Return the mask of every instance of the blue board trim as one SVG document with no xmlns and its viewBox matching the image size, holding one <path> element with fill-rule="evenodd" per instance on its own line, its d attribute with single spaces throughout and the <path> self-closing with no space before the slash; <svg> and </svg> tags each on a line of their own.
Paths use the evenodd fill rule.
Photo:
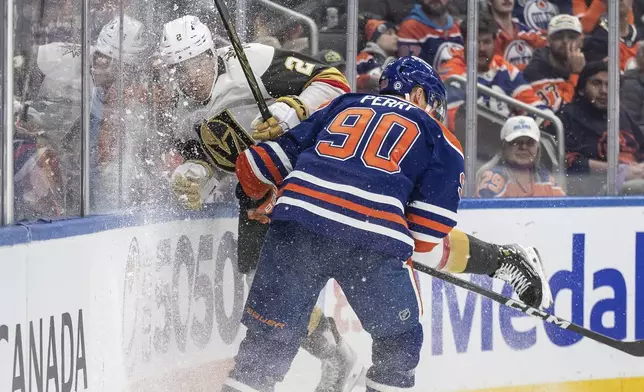
<svg viewBox="0 0 644 392">
<path fill-rule="evenodd" d="M 513 199 L 508 198 L 490 199 L 463 199 L 458 209 L 519 209 L 552 208 L 586 208 L 609 207 L 635 207 L 644 206 L 644 197 L 569 197 L 565 198 L 535 198 Z"/>
<path fill-rule="evenodd" d="M 154 210 L 136 213 L 126 212 L 107 215 L 100 215 L 83 218 L 72 218 L 46 221 L 44 220 L 22 223 L 18 225 L 0 229 L 0 247 L 22 244 L 37 241 L 43 241 L 89 234 L 115 229 L 148 225 L 181 220 L 196 220 L 226 218 L 233 218 L 238 216 L 238 207 L 234 204 L 219 204 L 197 212 L 165 210 L 160 211 Z"/>
<path fill-rule="evenodd" d="M 0 246 L 10 246 L 37 241 L 42 241 L 96 233 L 109 230 L 182 220 L 193 220 L 227 218 L 233 218 L 238 216 L 238 208 L 236 204 L 224 204 L 212 205 L 202 211 L 190 212 L 183 210 L 155 210 L 136 213 L 121 213 L 93 216 L 86 218 L 73 218 L 50 221 L 41 220 L 33 222 L 21 223 L 17 225 L 0 229 Z M 498 209 L 540 209 L 563 208 L 599 208 L 622 207 L 644 207 L 644 197 L 613 197 L 609 198 L 577 197 L 561 198 L 498 199 L 463 199 L 459 208 L 463 210 Z"/>
</svg>

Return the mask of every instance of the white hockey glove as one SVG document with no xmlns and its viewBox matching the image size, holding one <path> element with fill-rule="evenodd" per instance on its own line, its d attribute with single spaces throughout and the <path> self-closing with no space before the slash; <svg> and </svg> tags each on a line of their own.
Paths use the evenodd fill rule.
<svg viewBox="0 0 644 392">
<path fill-rule="evenodd" d="M 302 101 L 296 96 L 286 96 L 277 99 L 277 102 L 269 107 L 272 117 L 265 121 L 258 115 L 250 125 L 253 130 L 252 137 L 256 140 L 260 141 L 273 140 L 298 125 L 300 122 L 308 117 L 308 110 Z"/>
<path fill-rule="evenodd" d="M 203 161 L 195 160 L 189 160 L 177 167 L 171 175 L 172 188 L 179 201 L 187 208 L 193 210 L 198 210 L 202 208 L 204 202 L 213 191 L 218 184 L 218 180 L 213 175 L 213 171 L 209 164 Z"/>
</svg>

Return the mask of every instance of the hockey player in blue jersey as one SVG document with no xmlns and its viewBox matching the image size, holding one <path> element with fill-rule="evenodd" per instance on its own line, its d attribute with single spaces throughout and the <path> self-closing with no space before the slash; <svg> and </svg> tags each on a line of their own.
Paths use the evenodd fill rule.
<svg viewBox="0 0 644 392">
<path fill-rule="evenodd" d="M 549 307 L 553 300 L 538 254 L 534 249 L 516 245 L 502 246 L 486 243 L 455 229 L 464 178 L 463 152 L 458 141 L 442 123 L 446 111 L 445 88 L 432 67 L 421 59 L 409 56 L 396 60 L 383 71 L 380 95 L 346 94 L 335 99 L 277 140 L 253 146 L 238 157 L 236 171 L 244 192 L 253 199 L 263 199 L 270 192 L 278 193 L 257 271 L 244 311 L 243 322 L 248 329 L 235 360 L 235 365 L 223 387 L 225 392 L 273 391 L 275 384 L 284 378 L 307 330 L 308 319 L 321 289 L 333 277 L 341 287 L 348 301 L 372 339 L 372 366 L 367 373 L 367 391 L 393 391 L 412 387 L 423 338 L 420 320 L 423 308 L 410 259 L 444 271 L 484 274 L 507 281 L 523 301 L 534 307 Z"/>
</svg>

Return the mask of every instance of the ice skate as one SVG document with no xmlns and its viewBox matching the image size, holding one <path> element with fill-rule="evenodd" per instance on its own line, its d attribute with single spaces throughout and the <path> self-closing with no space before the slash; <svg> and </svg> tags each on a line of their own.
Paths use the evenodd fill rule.
<svg viewBox="0 0 644 392">
<path fill-rule="evenodd" d="M 344 340 L 338 332 L 334 320 L 328 317 L 328 324 L 334 338 L 336 345 L 332 354 L 329 358 L 323 359 L 321 367 L 322 371 L 321 380 L 314 392 L 350 392 L 354 387 L 363 369 L 363 365 L 359 361 L 356 353 Z"/>
<path fill-rule="evenodd" d="M 548 280 L 543 267 L 540 255 L 536 249 L 532 247 L 524 247 L 514 244 L 501 247 L 501 251 L 500 266 L 491 276 L 506 282 L 511 285 L 514 291 L 525 304 L 537 308 L 547 308 L 552 305 L 553 299 Z"/>
</svg>

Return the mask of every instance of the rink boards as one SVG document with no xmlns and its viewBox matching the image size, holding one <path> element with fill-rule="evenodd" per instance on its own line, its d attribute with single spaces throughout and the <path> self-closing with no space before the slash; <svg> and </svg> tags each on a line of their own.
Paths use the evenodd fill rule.
<svg viewBox="0 0 644 392">
<path fill-rule="evenodd" d="M 242 276 L 236 272 L 237 212 L 233 206 L 222 206 L 192 216 L 107 216 L 19 226 L 0 230 L 0 391 L 215 391 L 232 363 L 231 359 L 244 332 L 239 322 L 247 289 Z M 442 282 L 422 275 L 420 281 L 424 310 L 425 338 L 415 391 L 644 391 L 644 362 L 544 324 Z M 485 240 L 502 243 L 534 244 L 544 257 L 556 297 L 555 314 L 619 339 L 644 339 L 644 199 L 568 199 L 560 202 L 531 201 L 463 201 L 459 227 Z M 370 342 L 338 287 L 331 281 L 324 292 L 326 313 L 335 318 L 341 333 L 369 365 Z M 279 391 L 312 391 L 319 376 L 319 362 L 302 352 Z M 503 286 L 478 277 L 475 282 L 502 290 Z"/>
</svg>

